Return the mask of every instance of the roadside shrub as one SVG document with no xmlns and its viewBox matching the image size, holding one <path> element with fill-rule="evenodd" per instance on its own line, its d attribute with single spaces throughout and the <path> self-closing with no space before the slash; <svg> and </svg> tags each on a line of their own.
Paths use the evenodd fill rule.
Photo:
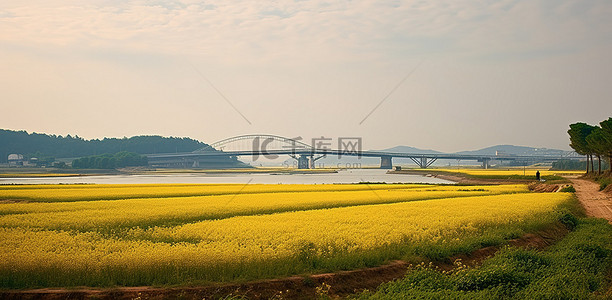
<svg viewBox="0 0 612 300">
<path fill-rule="evenodd" d="M 484 268 L 474 269 L 467 273 L 456 281 L 457 289 L 465 291 L 475 291 L 489 289 L 500 286 L 506 289 L 511 289 L 524 287 L 532 281 L 532 277 L 527 273 L 519 271 L 512 267 L 507 265 L 496 265 L 488 268 Z"/>
<path fill-rule="evenodd" d="M 579 252 L 584 254 L 593 256 L 595 259 L 600 260 L 608 257 L 609 255 L 610 250 L 606 249 L 603 248 L 599 245 L 589 243 L 585 243 L 583 244 L 579 244 L 575 245 L 574 249 L 579 251 Z"/>
<path fill-rule="evenodd" d="M 601 177 L 603 178 L 599 178 L 597 181 L 600 185 L 600 191 L 604 190 L 606 187 L 612 183 L 612 177 Z"/>
<path fill-rule="evenodd" d="M 572 193 L 576 192 L 575 188 L 571 185 L 570 185 L 566 187 L 565 187 L 560 190 L 560 192 L 572 192 Z"/>
<path fill-rule="evenodd" d="M 573 215 L 569 213 L 566 213 L 560 217 L 559 220 L 562 224 L 566 226 L 569 230 L 574 230 L 578 224 L 579 220 Z"/>
</svg>

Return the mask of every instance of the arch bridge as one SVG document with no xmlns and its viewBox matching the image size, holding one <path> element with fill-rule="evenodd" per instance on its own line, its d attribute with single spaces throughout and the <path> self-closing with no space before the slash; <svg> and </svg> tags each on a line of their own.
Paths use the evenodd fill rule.
<svg viewBox="0 0 612 300">
<path fill-rule="evenodd" d="M 324 157 L 328 153 L 324 152 L 331 149 L 316 149 L 312 146 L 303 142 L 301 137 L 289 138 L 276 135 L 262 134 L 250 134 L 248 135 L 241 135 L 228 138 L 213 143 L 206 147 L 194 151 L 193 153 L 198 153 L 211 155 L 210 151 L 221 151 L 224 153 L 230 153 L 236 156 L 252 156 L 255 162 L 261 156 L 270 159 L 275 159 L 282 155 L 287 155 L 298 161 L 298 169 L 303 169 L 314 168 L 315 162 Z"/>
<path fill-rule="evenodd" d="M 558 156 L 500 155 L 475 155 L 439 153 L 435 154 L 409 153 L 377 151 L 363 151 L 359 149 L 335 149 L 326 147 L 322 145 L 311 145 L 303 142 L 301 137 L 291 138 L 266 134 L 251 134 L 236 136 L 224 139 L 192 152 L 184 153 L 148 154 L 149 162 L 193 161 L 192 167 L 199 167 L 199 160 L 217 157 L 230 157 L 251 156 L 254 162 L 261 157 L 269 159 L 275 159 L 282 155 L 287 155 L 298 161 L 298 169 L 314 168 L 316 161 L 328 155 L 368 157 L 377 157 L 381 159 L 380 168 L 389 169 L 393 168 L 392 158 L 408 158 L 421 168 L 427 168 L 439 159 L 471 160 L 481 162 L 484 169 L 488 167 L 491 160 L 508 161 L 555 161 L 563 159 L 583 159 L 583 156 L 575 155 Z"/>
</svg>

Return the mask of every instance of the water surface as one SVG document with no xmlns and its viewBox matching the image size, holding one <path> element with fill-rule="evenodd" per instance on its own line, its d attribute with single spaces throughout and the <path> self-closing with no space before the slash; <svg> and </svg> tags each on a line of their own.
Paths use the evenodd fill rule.
<svg viewBox="0 0 612 300">
<path fill-rule="evenodd" d="M 385 169 L 349 169 L 342 170 L 337 173 L 305 174 L 246 174 L 242 173 L 204 174 L 195 173 L 189 174 L 122 175 L 102 175 L 67 177 L 23 178 L 0 178 L 0 184 L 74 184 L 78 183 L 89 184 L 147 184 L 170 183 L 241 183 L 264 184 L 325 184 L 370 182 L 407 183 L 453 184 L 454 182 L 441 179 L 417 175 L 397 174 L 387 174 Z"/>
</svg>

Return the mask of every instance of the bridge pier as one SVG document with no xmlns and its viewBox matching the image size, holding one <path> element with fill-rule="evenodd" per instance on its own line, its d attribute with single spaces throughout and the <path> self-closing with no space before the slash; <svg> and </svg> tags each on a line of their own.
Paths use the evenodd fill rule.
<svg viewBox="0 0 612 300">
<path fill-rule="evenodd" d="M 484 158 L 478 161 L 481 162 L 482 162 L 482 168 L 484 169 L 488 169 L 489 165 L 490 167 L 489 163 L 490 159 Z"/>
<path fill-rule="evenodd" d="M 392 169 L 392 157 L 390 156 L 381 156 L 381 163 L 380 168 L 383 169 Z"/>
<path fill-rule="evenodd" d="M 437 158 L 433 157 L 435 158 L 419 157 L 421 158 L 410 157 L 412 161 L 416 164 L 421 168 L 424 169 L 428 167 L 434 163 L 437 159 Z"/>
<path fill-rule="evenodd" d="M 311 160 L 309 157 L 309 155 L 305 155 L 301 154 L 298 158 L 298 169 L 309 169 Z"/>
<path fill-rule="evenodd" d="M 316 161 L 320 159 L 324 158 L 328 155 L 324 154 L 317 157 L 316 157 L 313 155 L 310 156 L 310 158 L 311 168 L 314 169 L 316 168 Z"/>
</svg>

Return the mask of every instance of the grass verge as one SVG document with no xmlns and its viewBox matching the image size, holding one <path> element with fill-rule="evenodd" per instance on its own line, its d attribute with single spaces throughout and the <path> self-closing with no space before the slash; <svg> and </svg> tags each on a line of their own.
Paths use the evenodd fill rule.
<svg viewBox="0 0 612 300">
<path fill-rule="evenodd" d="M 597 181 L 600 185 L 600 191 L 604 190 L 607 187 L 611 184 L 612 184 L 612 177 L 608 177 L 610 176 L 606 177 L 601 177 L 597 179 Z"/>
<path fill-rule="evenodd" d="M 609 273 L 612 266 L 612 225 L 601 219 L 579 219 L 574 231 L 570 233 L 560 242 L 545 251 L 528 250 L 510 247 L 506 248 L 477 268 L 464 268 L 460 266 L 451 272 L 443 272 L 424 266 L 418 266 L 411 269 L 403 279 L 380 286 L 376 292 L 365 292 L 354 297 L 358 299 L 526 299 L 609 299 L 612 295 L 609 291 Z"/>
</svg>

